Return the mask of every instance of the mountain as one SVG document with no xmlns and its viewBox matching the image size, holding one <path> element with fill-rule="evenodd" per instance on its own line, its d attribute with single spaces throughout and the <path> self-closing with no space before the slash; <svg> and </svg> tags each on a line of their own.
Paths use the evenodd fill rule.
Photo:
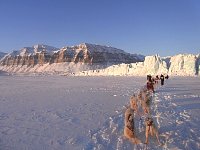
<svg viewBox="0 0 200 150">
<path fill-rule="evenodd" d="M 7 65 L 5 66 L 16 65 L 31 65 L 33 66 L 38 63 L 42 64 L 45 63 L 45 60 L 56 51 L 59 49 L 57 48 L 45 45 L 38 44 L 31 47 L 25 47 L 20 50 L 17 51 L 17 50 L 10 53 L 9 53 L 2 58 L 0 62 L 1 65 Z"/>
<path fill-rule="evenodd" d="M 115 48 L 107 46 L 98 45 L 86 43 L 84 43 L 74 46 L 67 46 L 59 49 L 54 47 L 40 44 L 29 47 L 25 47 L 18 51 L 14 51 L 6 55 L 1 59 L 0 64 L 0 70 L 13 73 L 39 73 L 76 75 L 85 76 L 85 75 L 96 76 L 100 75 L 104 76 L 111 75 L 118 75 L 125 76 L 123 75 L 136 76 L 145 76 L 148 74 L 154 75 L 167 74 L 175 76 L 193 76 L 200 75 L 200 54 L 196 55 L 192 54 L 179 54 L 174 56 L 162 57 L 158 55 L 148 56 L 145 57 L 141 55 L 135 54 L 130 54 L 120 49 Z"/>
<path fill-rule="evenodd" d="M 60 49 L 53 47 L 45 45 L 37 45 L 30 47 L 25 47 L 18 51 L 14 51 L 6 55 L 0 62 L 1 68 L 7 71 L 12 72 L 35 72 L 50 71 L 50 72 L 59 70 L 60 71 L 67 72 L 69 69 L 71 73 L 75 70 L 78 71 L 97 68 L 98 69 L 107 67 L 111 65 L 125 63 L 129 63 L 140 62 L 144 60 L 144 56 L 135 54 L 130 54 L 120 49 L 115 48 L 107 46 L 98 45 L 86 43 L 83 43 L 75 46 L 67 46 Z"/>
<path fill-rule="evenodd" d="M 7 53 L 1 52 L 0 53 L 0 59 L 4 57 Z"/>
</svg>

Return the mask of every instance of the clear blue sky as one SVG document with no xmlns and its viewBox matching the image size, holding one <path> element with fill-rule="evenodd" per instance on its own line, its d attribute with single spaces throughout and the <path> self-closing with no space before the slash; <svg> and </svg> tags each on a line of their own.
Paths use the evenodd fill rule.
<svg viewBox="0 0 200 150">
<path fill-rule="evenodd" d="M 0 0 L 0 51 L 9 52 L 15 49 L 19 49 L 26 46 L 30 46 L 41 43 L 60 48 L 68 45 L 70 46 L 85 42 L 89 43 L 113 46 L 113 47 L 120 48 L 131 53 L 139 53 L 145 55 L 152 55 L 157 53 L 162 56 L 166 56 L 181 53 L 200 53 L 200 0 Z"/>
</svg>

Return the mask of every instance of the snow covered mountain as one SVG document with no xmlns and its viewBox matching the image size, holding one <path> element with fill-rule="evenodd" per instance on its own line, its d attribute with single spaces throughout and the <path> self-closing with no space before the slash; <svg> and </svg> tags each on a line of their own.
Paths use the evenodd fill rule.
<svg viewBox="0 0 200 150">
<path fill-rule="evenodd" d="M 33 66 L 38 64 L 42 65 L 47 63 L 51 64 L 53 63 L 70 62 L 79 63 L 77 62 L 87 63 L 94 64 L 92 63 L 106 64 L 111 63 L 109 64 L 129 63 L 141 61 L 144 59 L 140 56 L 142 55 L 131 54 L 127 53 L 122 50 L 116 48 L 105 46 L 104 46 L 85 43 L 78 45 L 69 47 L 69 46 L 61 48 L 61 49 L 56 48 L 45 45 L 36 45 L 32 47 L 25 47 L 18 51 L 14 51 L 6 55 L 1 61 L 1 65 L 7 65 L 5 66 L 16 65 L 24 65 Z"/>
<path fill-rule="evenodd" d="M 159 74 L 166 74 L 178 76 L 191 76 L 200 75 L 200 54 L 196 55 L 192 54 L 180 54 L 178 55 L 165 57 L 163 58 L 158 55 L 144 57 L 144 56 L 136 54 L 130 54 L 120 49 L 115 48 L 111 47 L 92 44 L 84 43 L 74 46 L 67 46 L 60 49 L 53 47 L 45 45 L 36 45 L 32 47 L 25 47 L 18 51 L 14 51 L 6 55 L 1 59 L 0 64 L 0 70 L 13 73 L 47 73 L 54 74 L 60 73 L 70 75 L 78 75 L 82 76 L 89 75 L 93 76 L 104 75 L 102 76 L 113 75 L 145 76 L 148 74 L 156 75 Z"/>
<path fill-rule="evenodd" d="M 4 57 L 7 53 L 1 52 L 0 53 L 0 59 Z"/>
<path fill-rule="evenodd" d="M 16 65 L 31 65 L 33 66 L 38 63 L 42 63 L 41 64 L 45 62 L 45 57 L 49 57 L 48 56 L 53 54 L 54 52 L 55 51 L 59 49 L 57 48 L 45 45 L 38 44 L 31 47 L 25 47 L 18 51 L 16 50 L 10 53 L 9 53 L 2 58 L 0 63 L 2 64 L 0 65 L 7 65 L 5 66 Z"/>
<path fill-rule="evenodd" d="M 98 69 L 107 67 L 111 65 L 125 63 L 129 63 L 140 62 L 144 60 L 144 56 L 135 54 L 130 54 L 120 49 L 115 48 L 107 46 L 96 45 L 94 44 L 83 43 L 75 46 L 67 46 L 60 49 L 52 47 L 45 45 L 36 45 L 32 47 L 25 47 L 18 51 L 14 51 L 8 54 L 2 58 L 0 64 L 1 64 L 0 69 L 3 69 L 4 71 L 13 72 L 53 72 L 51 71 L 60 72 L 68 72 L 73 73 L 78 71 L 93 69 Z"/>
</svg>

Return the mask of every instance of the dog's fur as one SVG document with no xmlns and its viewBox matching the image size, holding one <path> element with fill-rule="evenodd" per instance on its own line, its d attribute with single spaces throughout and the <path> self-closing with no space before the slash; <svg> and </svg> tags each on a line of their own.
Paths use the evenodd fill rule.
<svg viewBox="0 0 200 150">
<path fill-rule="evenodd" d="M 150 96 L 148 94 L 147 92 L 142 102 L 142 106 L 144 113 L 150 114 Z"/>
<path fill-rule="evenodd" d="M 154 93 L 155 92 L 154 89 L 154 83 L 151 81 L 147 81 L 147 87 L 148 91 L 152 91 Z"/>
<path fill-rule="evenodd" d="M 138 112 L 138 106 L 137 102 L 138 102 L 137 98 L 134 94 L 132 97 L 131 95 L 130 102 L 130 107 L 136 112 Z"/>
<path fill-rule="evenodd" d="M 129 139 L 132 143 L 137 144 L 141 143 L 141 141 L 137 138 L 135 134 L 134 123 L 134 111 L 133 109 L 129 107 L 129 109 L 128 107 L 125 113 L 125 121 L 124 119 L 125 123 L 124 132 L 124 136 Z"/>
<path fill-rule="evenodd" d="M 145 97 L 148 90 L 146 89 L 148 88 L 144 88 L 140 90 L 137 96 L 138 102 L 140 102 L 141 105 L 144 98 Z"/>
<path fill-rule="evenodd" d="M 142 108 L 144 112 L 144 114 L 150 114 L 150 96 L 148 91 L 143 92 L 145 91 L 140 91 L 138 95 L 138 101 L 140 101 Z"/>
<path fill-rule="evenodd" d="M 152 79 L 154 81 L 154 85 L 157 85 L 158 83 L 159 78 L 155 77 Z"/>
<path fill-rule="evenodd" d="M 159 138 L 158 130 L 157 129 L 154 123 L 153 124 L 153 119 L 148 117 L 145 121 L 146 130 L 145 133 L 146 138 L 145 143 L 146 144 L 148 144 L 149 133 L 151 136 L 155 136 L 159 145 L 161 145 Z"/>
</svg>

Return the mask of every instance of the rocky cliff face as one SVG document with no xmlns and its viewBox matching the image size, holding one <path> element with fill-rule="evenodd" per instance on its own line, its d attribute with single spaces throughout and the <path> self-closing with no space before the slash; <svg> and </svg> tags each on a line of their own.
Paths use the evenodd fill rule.
<svg viewBox="0 0 200 150">
<path fill-rule="evenodd" d="M 25 65 L 29 66 L 33 66 L 37 64 L 43 64 L 49 62 L 50 58 L 50 57 L 54 52 L 55 51 L 59 49 L 45 45 L 36 45 L 32 47 L 25 47 L 18 51 L 14 51 L 4 56 L 1 60 L 0 64 L 3 65 L 9 66 L 16 65 L 16 66 L 21 65 L 21 66 Z"/>
<path fill-rule="evenodd" d="M 0 64 L 4 66 L 23 66 L 25 65 L 30 66 L 34 66 L 38 64 L 40 65 L 56 63 L 69 62 L 79 63 L 98 64 L 108 64 L 131 63 L 135 62 L 142 61 L 141 57 L 137 57 L 137 55 L 132 55 L 128 53 L 127 53 L 122 50 L 110 47 L 91 44 L 84 43 L 76 46 L 66 47 L 64 47 L 60 49 L 52 47 L 45 45 L 36 45 L 32 47 L 26 47 L 22 49 L 19 51 L 12 51 L 14 52 L 8 54 L 2 59 L 1 60 Z"/>
</svg>

